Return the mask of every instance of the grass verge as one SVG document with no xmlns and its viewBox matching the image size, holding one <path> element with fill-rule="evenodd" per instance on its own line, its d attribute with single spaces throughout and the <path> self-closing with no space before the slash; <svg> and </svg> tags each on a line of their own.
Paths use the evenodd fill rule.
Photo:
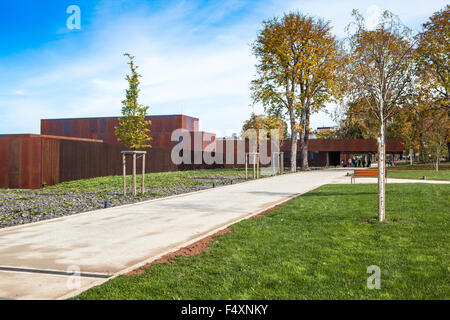
<svg viewBox="0 0 450 320">
<path fill-rule="evenodd" d="M 227 178 L 238 177 L 237 179 L 242 180 L 242 175 L 245 175 L 245 171 L 241 169 L 205 169 L 201 170 L 193 170 L 151 173 L 145 174 L 145 184 L 146 188 L 165 187 L 172 187 L 178 185 L 190 186 L 203 185 L 215 180 L 224 180 L 228 184 Z M 47 192 L 73 192 L 80 191 L 84 192 L 105 191 L 121 189 L 123 184 L 123 177 L 120 175 L 116 176 L 112 176 L 93 178 L 65 182 L 52 186 L 41 189 Z M 127 187 L 129 191 L 132 184 L 132 179 L 131 175 L 127 175 Z M 137 174 L 137 186 L 140 190 L 142 176 Z"/>
<path fill-rule="evenodd" d="M 393 168 L 389 167 L 387 171 L 388 177 L 393 178 L 421 179 L 425 176 L 427 180 L 450 180 L 450 162 L 441 163 L 438 173 L 436 172 L 432 164 L 428 163 L 422 164 L 407 165 L 403 164 Z"/>
</svg>

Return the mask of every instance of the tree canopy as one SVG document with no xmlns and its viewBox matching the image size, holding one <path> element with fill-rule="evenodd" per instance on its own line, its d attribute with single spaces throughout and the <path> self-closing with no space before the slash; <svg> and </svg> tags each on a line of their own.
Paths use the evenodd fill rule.
<svg viewBox="0 0 450 320">
<path fill-rule="evenodd" d="M 291 12 L 280 18 L 276 17 L 263 22 L 263 29 L 259 32 L 257 40 L 252 44 L 253 54 L 258 58 L 256 79 L 252 81 L 252 97 L 254 103 L 262 103 L 268 114 L 288 117 L 291 131 L 291 171 L 295 171 L 296 165 L 297 137 L 301 133 L 302 151 L 307 153 L 307 141 L 309 134 L 309 127 L 310 115 L 324 107 L 326 102 L 331 100 L 337 91 L 337 85 L 339 54 L 337 43 L 328 22 L 296 12 Z M 302 167 L 308 168 L 307 158 L 306 161 L 302 161 Z"/>
</svg>

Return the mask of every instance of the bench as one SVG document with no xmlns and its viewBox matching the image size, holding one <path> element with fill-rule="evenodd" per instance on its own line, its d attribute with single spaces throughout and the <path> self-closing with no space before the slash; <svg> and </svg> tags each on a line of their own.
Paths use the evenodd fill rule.
<svg viewBox="0 0 450 320">
<path fill-rule="evenodd" d="M 356 184 L 356 178 L 363 178 L 361 177 L 367 178 L 371 177 L 372 178 L 377 178 L 378 176 L 378 168 L 374 168 L 372 169 L 356 169 L 355 168 L 354 173 L 351 177 L 351 183 L 355 182 Z M 387 176 L 387 169 L 385 172 L 386 178 Z"/>
</svg>

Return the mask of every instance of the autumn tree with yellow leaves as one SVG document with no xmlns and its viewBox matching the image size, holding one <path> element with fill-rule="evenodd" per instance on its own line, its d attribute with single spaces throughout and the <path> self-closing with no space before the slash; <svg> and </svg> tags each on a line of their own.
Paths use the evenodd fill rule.
<svg viewBox="0 0 450 320">
<path fill-rule="evenodd" d="M 416 64 L 416 73 L 419 81 L 422 86 L 428 88 L 428 95 L 431 96 L 431 102 L 434 106 L 442 109 L 442 111 L 447 113 L 446 119 L 450 116 L 450 108 L 448 102 L 449 96 L 450 50 L 450 7 L 448 4 L 445 8 L 433 14 L 426 23 L 423 24 L 423 30 L 416 36 L 418 45 L 415 56 Z M 450 140 L 447 135 L 447 156 L 450 160 Z"/>
<path fill-rule="evenodd" d="M 331 33 L 331 28 L 328 22 L 296 12 L 291 12 L 280 18 L 276 17 L 263 22 L 263 29 L 259 31 L 257 39 L 252 45 L 253 53 L 258 61 L 256 67 L 256 79 L 251 82 L 252 98 L 254 103 L 262 103 L 267 113 L 286 116 L 289 120 L 291 141 L 291 173 L 296 171 L 297 140 L 299 132 L 300 134 L 302 160 L 301 165 L 303 170 L 308 168 L 307 156 L 308 152 L 309 123 L 311 114 L 320 110 L 337 94 L 337 81 L 339 69 L 337 66 L 340 62 L 337 41 Z"/>
<path fill-rule="evenodd" d="M 258 146 L 259 143 L 260 132 L 264 132 L 266 136 L 265 137 L 266 140 L 270 140 L 274 129 L 280 142 L 280 148 L 284 141 L 287 137 L 287 124 L 281 119 L 275 116 L 260 114 L 262 115 L 257 115 L 254 113 L 252 113 L 249 120 L 245 121 L 242 128 L 242 137 L 248 138 L 245 132 L 249 130 L 255 130 L 257 135 L 256 141 Z"/>
<path fill-rule="evenodd" d="M 411 88 L 409 97 L 398 114 L 394 115 L 394 120 L 404 142 L 405 148 L 410 150 L 410 161 L 413 165 L 415 153 L 419 153 L 419 161 L 424 162 L 433 159 L 436 170 L 438 170 L 440 159 L 445 151 L 448 158 L 449 136 L 449 129 L 448 120 L 449 116 L 448 95 L 448 82 L 450 49 L 449 45 L 450 37 L 449 8 L 448 4 L 445 8 L 433 14 L 427 22 L 423 24 L 423 30 L 415 36 L 417 47 L 414 53 L 414 67 L 413 84 Z"/>
<path fill-rule="evenodd" d="M 448 98 L 449 93 L 450 45 L 450 4 L 443 9 L 435 13 L 430 17 L 429 21 L 423 24 L 423 31 L 417 35 L 418 45 L 416 52 L 417 72 L 421 79 L 432 82 L 434 86 L 434 92 L 436 100 L 438 100 L 443 108 L 449 111 Z"/>
</svg>

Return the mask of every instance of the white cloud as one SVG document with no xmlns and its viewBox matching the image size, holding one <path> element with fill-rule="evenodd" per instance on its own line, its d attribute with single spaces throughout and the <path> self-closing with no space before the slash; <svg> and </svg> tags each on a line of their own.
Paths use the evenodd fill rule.
<svg viewBox="0 0 450 320">
<path fill-rule="evenodd" d="M 25 90 L 17 89 L 19 90 L 14 90 L 12 93 L 15 95 L 22 96 L 27 95 L 26 91 Z"/>
<path fill-rule="evenodd" d="M 178 113 L 179 105 L 189 101 L 210 99 L 214 101 L 214 97 L 241 96 L 246 98 L 248 91 L 248 84 L 253 71 L 253 63 L 247 43 L 237 38 L 233 34 L 221 33 L 227 38 L 212 37 L 212 41 L 199 42 L 190 36 L 176 24 L 172 28 L 168 22 L 161 21 L 161 15 L 153 17 L 121 19 L 112 24 L 106 25 L 100 30 L 92 41 L 95 45 L 82 56 L 73 56 L 69 59 L 56 53 L 52 62 L 42 66 L 34 66 L 35 72 L 29 72 L 33 75 L 20 81 L 23 90 L 14 92 L 16 95 L 26 91 L 36 92 L 30 99 L 18 101 L 13 96 L 8 96 L 4 105 L 13 105 L 36 110 L 28 116 L 38 123 L 39 119 L 53 115 L 60 117 L 115 115 L 119 114 L 127 83 L 123 78 L 128 71 L 127 60 L 121 53 L 128 51 L 136 56 L 136 63 L 141 67 L 137 70 L 142 74 L 141 85 L 141 102 L 151 106 L 150 112 L 154 114 L 156 110 L 166 113 Z M 11 117 L 11 122 L 0 127 L 0 132 L 5 128 L 24 128 L 17 118 Z M 155 25 L 156 21 L 160 21 L 155 30 L 149 32 L 149 26 Z M 211 108 L 205 107 L 205 113 L 216 112 Z M 197 115 L 201 117 L 203 113 L 198 109 Z M 36 128 L 36 124 L 29 127 Z"/>
</svg>

